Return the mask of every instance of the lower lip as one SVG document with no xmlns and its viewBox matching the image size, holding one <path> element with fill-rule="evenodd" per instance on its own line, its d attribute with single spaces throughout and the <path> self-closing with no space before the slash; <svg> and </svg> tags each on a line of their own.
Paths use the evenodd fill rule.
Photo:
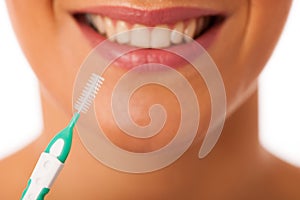
<svg viewBox="0 0 300 200">
<path fill-rule="evenodd" d="M 203 48 L 207 50 L 213 44 L 217 37 L 221 29 L 222 24 L 216 24 L 201 36 L 193 42 L 172 46 L 168 48 L 164 49 L 152 49 L 133 47 L 126 45 L 121 45 L 115 42 L 111 42 L 106 38 L 101 35 L 95 31 L 89 26 L 79 22 L 81 31 L 86 37 L 92 46 L 95 47 L 102 43 L 101 48 L 97 48 L 97 50 L 101 55 L 110 60 L 114 59 L 113 65 L 128 70 L 141 65 L 151 63 L 155 63 L 163 65 L 174 68 L 178 68 L 187 65 L 186 56 L 192 55 L 197 56 L 201 55 L 201 52 L 197 53 L 193 52 L 193 45 L 200 44 Z M 171 52 L 177 52 L 175 54 Z M 127 54 L 122 54 L 125 52 Z"/>
</svg>

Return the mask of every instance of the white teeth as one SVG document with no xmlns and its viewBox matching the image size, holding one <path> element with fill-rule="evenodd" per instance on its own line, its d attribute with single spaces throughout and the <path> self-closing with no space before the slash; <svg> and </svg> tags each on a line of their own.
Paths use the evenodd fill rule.
<svg viewBox="0 0 300 200">
<path fill-rule="evenodd" d="M 132 30 L 131 33 L 131 39 L 130 43 L 133 47 L 134 46 L 145 48 L 149 48 L 150 46 L 150 31 L 144 26 L 137 24 L 135 25 L 134 25 Z"/>
<path fill-rule="evenodd" d="M 185 37 L 184 35 L 184 39 L 186 42 L 190 42 L 192 40 L 195 33 L 196 27 L 196 21 L 197 20 L 193 19 L 189 21 L 187 26 L 184 31 Z"/>
<path fill-rule="evenodd" d="M 121 44 L 126 44 L 130 42 L 130 32 L 128 32 L 128 28 L 127 24 L 123 21 L 118 21 L 116 24 L 116 31 L 118 34 L 116 37 L 117 42 Z"/>
<path fill-rule="evenodd" d="M 120 44 L 127 44 L 133 46 L 144 48 L 164 48 L 174 45 L 180 44 L 184 42 L 191 42 L 195 36 L 197 36 L 202 33 L 204 29 L 206 29 L 209 23 L 209 17 L 202 17 L 198 19 L 191 19 L 187 22 L 179 21 L 171 28 L 167 25 L 158 25 L 152 28 L 151 28 L 138 24 L 131 25 L 124 21 L 120 20 L 115 21 L 107 17 L 102 17 L 99 15 L 87 14 L 86 17 L 88 23 L 95 27 L 100 34 L 104 35 L 112 41 L 116 42 Z"/>
<path fill-rule="evenodd" d="M 115 39 L 116 38 L 112 36 L 115 34 L 115 28 L 111 19 L 106 17 L 104 18 L 106 33 L 109 40 L 114 41 Z"/>
<path fill-rule="evenodd" d="M 169 27 L 165 25 L 161 25 L 163 26 L 158 26 L 154 28 L 153 29 L 151 33 L 151 48 L 164 48 L 170 46 L 170 34 L 171 30 L 167 28 Z"/>
<path fill-rule="evenodd" d="M 174 44 L 178 44 L 182 42 L 183 38 L 183 33 L 182 35 L 184 27 L 184 26 L 183 22 L 177 22 L 179 23 L 175 24 L 174 28 L 171 33 L 171 42 Z"/>
<path fill-rule="evenodd" d="M 95 25 L 96 28 L 97 26 L 97 30 L 100 32 L 98 33 L 104 34 L 106 29 L 105 28 L 103 20 L 101 16 L 97 15 L 93 15 L 92 14 L 91 19 Z"/>
</svg>

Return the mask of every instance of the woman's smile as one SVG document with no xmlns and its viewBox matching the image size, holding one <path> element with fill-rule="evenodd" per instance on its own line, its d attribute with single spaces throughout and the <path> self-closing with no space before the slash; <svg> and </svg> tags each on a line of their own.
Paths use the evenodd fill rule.
<svg viewBox="0 0 300 200">
<path fill-rule="evenodd" d="M 123 52 L 127 53 L 138 47 L 139 50 L 126 55 L 122 55 L 115 64 L 122 67 L 129 68 L 139 65 L 149 63 L 158 63 L 173 67 L 183 66 L 185 64 L 184 60 L 165 51 L 158 49 L 168 49 L 174 51 L 179 51 L 186 55 L 191 55 L 193 51 L 193 47 L 189 44 L 193 41 L 197 41 L 201 45 L 207 48 L 213 43 L 221 29 L 222 25 L 226 18 L 224 12 L 207 9 L 203 9 L 192 7 L 170 7 L 161 9 L 151 10 L 138 9 L 126 7 L 114 6 L 99 6 L 73 11 L 72 12 L 74 17 L 78 23 L 81 30 L 89 41 L 96 44 L 108 39 L 110 42 L 105 44 L 110 51 L 106 53 L 102 51 L 102 54 L 110 54 L 110 57 L 116 57 Z"/>
<path fill-rule="evenodd" d="M 142 48 L 166 48 L 171 46 L 189 42 L 193 39 L 198 39 L 212 28 L 219 23 L 222 18 L 222 15 L 215 14 L 218 12 L 193 8 L 181 7 L 177 7 L 154 10 L 141 10 L 124 7 L 99 7 L 87 9 L 91 12 L 80 14 L 75 14 L 75 16 L 84 18 L 83 23 L 87 24 L 98 33 L 114 42 Z M 169 31 L 161 31 L 160 28 L 165 28 Z M 123 34 L 119 33 L 126 32 Z M 184 33 L 186 37 L 183 36 Z"/>
</svg>

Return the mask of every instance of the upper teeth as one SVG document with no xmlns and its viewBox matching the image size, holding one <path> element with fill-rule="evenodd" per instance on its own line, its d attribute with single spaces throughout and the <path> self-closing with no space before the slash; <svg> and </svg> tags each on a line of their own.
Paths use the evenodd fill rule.
<svg viewBox="0 0 300 200">
<path fill-rule="evenodd" d="M 209 19 L 208 17 L 203 17 L 196 19 L 189 19 L 191 20 L 177 22 L 176 24 L 172 25 L 161 24 L 151 28 L 140 24 L 130 24 L 124 21 L 120 20 L 113 20 L 107 17 L 103 17 L 99 15 L 91 14 L 86 14 L 86 19 L 100 34 L 105 35 L 109 39 L 120 44 L 127 44 L 133 46 L 145 48 L 163 48 L 168 47 L 174 44 L 179 44 L 185 42 L 190 42 L 194 37 L 198 35 L 207 27 Z"/>
</svg>

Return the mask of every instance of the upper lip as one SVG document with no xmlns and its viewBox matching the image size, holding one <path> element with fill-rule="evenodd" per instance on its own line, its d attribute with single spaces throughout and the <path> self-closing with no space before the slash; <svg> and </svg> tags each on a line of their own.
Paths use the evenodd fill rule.
<svg viewBox="0 0 300 200">
<path fill-rule="evenodd" d="M 97 14 L 109 17 L 113 19 L 122 20 L 134 24 L 142 24 L 148 26 L 154 26 L 158 24 L 173 24 L 180 21 L 192 18 L 198 18 L 204 16 L 208 16 L 225 15 L 217 11 L 192 7 L 170 7 L 161 9 L 147 10 L 126 7 L 116 6 L 97 6 L 95 7 L 91 7 L 76 11 L 74 14 L 87 13 Z"/>
</svg>

